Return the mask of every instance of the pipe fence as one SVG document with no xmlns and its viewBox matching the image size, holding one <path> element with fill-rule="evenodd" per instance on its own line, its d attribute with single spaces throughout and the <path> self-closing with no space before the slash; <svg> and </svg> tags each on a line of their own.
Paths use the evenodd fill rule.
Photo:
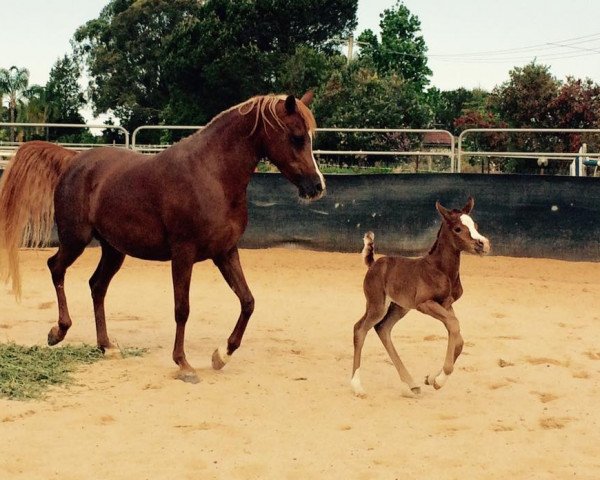
<svg viewBox="0 0 600 480">
<path fill-rule="evenodd" d="M 456 138 L 447 130 L 436 129 L 372 128 L 318 128 L 317 133 L 345 135 L 386 135 L 388 140 L 396 140 L 395 148 L 379 149 L 349 149 L 315 148 L 314 153 L 317 158 L 326 161 L 328 157 L 380 157 L 384 159 L 415 158 L 418 172 L 418 163 L 420 158 L 449 158 L 449 165 L 446 170 L 452 173 L 463 173 L 464 158 L 482 158 L 482 167 L 486 158 L 501 163 L 513 159 L 536 159 L 540 161 L 551 160 L 571 162 L 579 158 L 585 158 L 584 165 L 597 166 L 594 173 L 598 173 L 598 164 L 600 160 L 600 152 L 588 152 L 584 153 L 546 150 L 542 151 L 526 149 L 510 150 L 470 149 L 464 147 L 474 135 L 481 134 L 514 135 L 598 135 L 600 145 L 600 129 L 519 128 L 474 128 L 465 130 Z M 124 143 L 110 145 L 131 149 L 147 154 L 157 153 L 171 146 L 172 142 L 140 143 L 137 139 L 142 132 L 151 130 L 174 131 L 195 131 L 205 127 L 200 125 L 146 125 L 136 128 L 131 135 L 124 127 L 116 125 L 39 123 L 0 123 L 0 129 L 48 129 L 53 128 L 114 130 L 123 135 Z M 0 161 L 13 155 L 22 142 L 0 141 Z M 64 142 L 59 144 L 71 149 L 80 150 L 109 145 L 105 143 L 78 143 Z M 409 135 L 420 135 L 420 141 L 405 142 L 418 148 L 403 149 L 401 140 Z M 427 134 L 435 134 L 444 141 L 429 145 L 424 140 Z"/>
</svg>

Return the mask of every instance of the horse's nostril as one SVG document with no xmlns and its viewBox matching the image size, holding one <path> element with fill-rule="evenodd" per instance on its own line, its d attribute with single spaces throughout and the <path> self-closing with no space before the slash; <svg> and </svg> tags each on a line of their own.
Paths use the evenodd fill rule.
<svg viewBox="0 0 600 480">
<path fill-rule="evenodd" d="M 318 193 L 319 193 L 323 191 L 323 186 L 321 182 L 319 180 L 319 182 L 315 184 L 315 188 Z"/>
</svg>

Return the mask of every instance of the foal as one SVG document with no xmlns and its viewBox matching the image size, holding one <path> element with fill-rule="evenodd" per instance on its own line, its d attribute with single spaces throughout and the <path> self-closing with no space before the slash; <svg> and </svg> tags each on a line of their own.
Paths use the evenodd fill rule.
<svg viewBox="0 0 600 480">
<path fill-rule="evenodd" d="M 374 234 L 368 231 L 364 237 L 363 259 L 369 269 L 365 277 L 363 286 L 366 299 L 366 314 L 354 325 L 354 361 L 351 385 L 356 396 L 364 396 L 365 392 L 361 384 L 359 371 L 363 344 L 368 331 L 374 327 L 401 378 L 417 395 L 421 390 L 403 364 L 391 340 L 391 329 L 412 308 L 442 321 L 448 332 L 448 344 L 443 369 L 426 377 L 424 382 L 438 390 L 445 384 L 463 347 L 459 324 L 452 307 L 453 302 L 459 299 L 463 291 L 459 277 L 460 255 L 462 251 L 482 255 L 489 254 L 490 246 L 488 239 L 478 233 L 476 224 L 469 215 L 474 205 L 474 199 L 470 196 L 463 210 L 448 210 L 436 201 L 436 208 L 442 218 L 441 226 L 436 241 L 427 255 L 416 259 L 401 257 L 382 257 L 374 262 Z"/>
</svg>

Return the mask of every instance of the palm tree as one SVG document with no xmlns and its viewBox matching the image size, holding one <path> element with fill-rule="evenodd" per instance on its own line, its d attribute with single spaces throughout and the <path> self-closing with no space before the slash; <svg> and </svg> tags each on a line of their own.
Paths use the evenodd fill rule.
<svg viewBox="0 0 600 480">
<path fill-rule="evenodd" d="M 14 123 L 15 121 L 18 102 L 21 93 L 26 90 L 29 82 L 29 71 L 25 68 L 21 69 L 13 65 L 10 69 L 0 69 L 0 92 L 3 92 L 8 95 L 9 122 Z M 14 142 L 15 136 L 15 132 L 13 128 L 11 131 L 11 141 Z"/>
<path fill-rule="evenodd" d="M 27 102 L 23 109 L 21 108 L 17 117 L 20 121 L 32 123 L 46 123 L 52 118 L 56 117 L 60 112 L 60 106 L 56 101 L 52 101 L 49 97 L 47 88 L 39 85 L 32 85 L 27 90 L 23 91 L 22 95 Z M 39 128 L 34 132 L 38 135 L 42 134 L 45 128 Z M 46 140 L 48 140 L 49 131 L 46 127 Z"/>
</svg>

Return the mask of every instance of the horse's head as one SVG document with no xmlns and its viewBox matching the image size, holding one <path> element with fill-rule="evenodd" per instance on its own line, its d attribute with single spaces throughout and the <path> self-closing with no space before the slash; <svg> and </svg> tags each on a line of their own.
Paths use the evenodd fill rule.
<svg viewBox="0 0 600 480">
<path fill-rule="evenodd" d="M 480 234 L 477 229 L 477 225 L 469 215 L 473 208 L 474 204 L 473 198 L 469 197 L 467 203 L 462 210 L 449 210 L 445 208 L 439 202 L 436 202 L 436 207 L 443 220 L 443 224 L 442 228 L 446 228 L 448 232 L 448 236 L 454 247 L 458 250 L 480 255 L 487 255 L 490 251 L 490 243 L 488 239 Z"/>
<path fill-rule="evenodd" d="M 316 123 L 312 114 L 308 107 L 312 100 L 312 93 L 308 92 L 299 101 L 292 95 L 285 97 L 275 97 L 275 101 L 268 107 L 262 107 L 264 129 L 260 129 L 258 133 L 261 137 L 262 152 L 280 171 L 287 179 L 297 186 L 301 197 L 307 199 L 316 199 L 321 197 L 325 190 L 325 180 L 317 165 L 312 149 L 313 136 L 315 132 Z"/>
</svg>

